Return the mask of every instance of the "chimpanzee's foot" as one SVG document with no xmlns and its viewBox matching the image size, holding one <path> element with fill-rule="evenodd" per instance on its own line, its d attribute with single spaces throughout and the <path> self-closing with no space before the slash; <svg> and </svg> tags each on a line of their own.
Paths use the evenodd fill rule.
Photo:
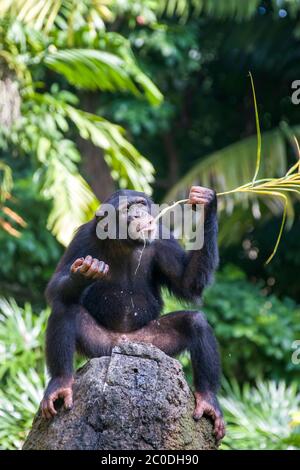
<svg viewBox="0 0 300 470">
<path fill-rule="evenodd" d="M 203 415 L 211 417 L 214 423 L 214 433 L 216 438 L 218 442 L 224 437 L 225 433 L 225 424 L 222 413 L 219 406 L 216 396 L 210 392 L 205 392 L 203 393 L 199 392 L 195 392 L 195 408 L 193 416 L 194 420 L 199 420 Z"/>
<path fill-rule="evenodd" d="M 72 390 L 73 378 L 65 378 L 61 377 L 51 379 L 45 392 L 43 399 L 41 403 L 42 416 L 47 419 L 53 418 L 57 413 L 57 412 L 54 406 L 55 401 L 62 398 L 65 410 L 69 410 L 73 407 L 73 402 L 72 398 L 73 394 Z"/>
</svg>

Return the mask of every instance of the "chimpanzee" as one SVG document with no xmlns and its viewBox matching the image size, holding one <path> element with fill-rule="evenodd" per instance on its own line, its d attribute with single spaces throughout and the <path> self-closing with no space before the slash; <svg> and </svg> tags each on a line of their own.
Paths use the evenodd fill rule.
<svg viewBox="0 0 300 470">
<path fill-rule="evenodd" d="M 46 297 L 52 308 L 48 323 L 46 337 L 46 356 L 51 379 L 45 392 L 41 407 L 43 416 L 49 419 L 57 413 L 53 403 L 58 399 L 62 399 L 66 409 L 72 408 L 73 358 L 75 350 L 87 357 L 109 356 L 113 347 L 120 341 L 126 340 L 151 343 L 172 357 L 185 349 L 190 352 L 195 386 L 195 408 L 193 416 L 198 421 L 204 413 L 213 419 L 216 438 L 221 440 L 225 432 L 224 420 L 216 397 L 220 376 L 220 362 L 217 343 L 212 331 L 203 314 L 198 311 L 177 311 L 158 318 L 162 309 L 161 287 L 165 287 L 178 298 L 190 300 L 199 299 L 203 290 L 211 281 L 213 273 L 218 264 L 216 198 L 215 191 L 194 185 L 190 191 L 188 203 L 193 205 L 200 204 L 204 205 L 204 244 L 202 248 L 186 252 L 175 238 L 152 237 L 157 227 L 157 220 L 150 213 L 151 199 L 143 193 L 130 190 L 119 190 L 106 201 L 116 209 L 121 219 L 126 214 L 128 223 L 134 222 L 139 236 L 134 239 L 109 238 L 101 239 L 96 234 L 97 225 L 104 217 L 100 209 L 94 219 L 80 227 L 59 263 L 46 291 Z M 121 196 L 127 200 L 125 206 L 120 204 Z"/>
</svg>

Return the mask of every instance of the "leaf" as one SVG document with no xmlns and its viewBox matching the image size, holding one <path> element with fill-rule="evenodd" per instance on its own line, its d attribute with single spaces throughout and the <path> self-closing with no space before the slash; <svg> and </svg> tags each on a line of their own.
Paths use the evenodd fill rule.
<svg viewBox="0 0 300 470">
<path fill-rule="evenodd" d="M 247 20 L 256 14 L 261 2 L 260 0 L 249 0 L 245 1 L 237 0 L 225 0 L 221 1 L 211 0 L 161 0 L 158 4 L 158 10 L 161 14 L 164 13 L 171 17 L 175 15 L 179 16 L 184 22 L 188 17 L 190 15 L 198 15 L 202 14 L 219 19 L 233 18 L 239 21 Z M 283 5 L 292 13 L 295 13 L 299 4 L 297 0 L 290 0 Z M 272 0 L 272 6 L 275 11 L 280 9 L 282 4 L 276 0 Z"/>
<path fill-rule="evenodd" d="M 108 165 L 111 169 L 113 178 L 117 180 L 122 187 L 126 187 L 142 191 L 151 194 L 152 189 L 150 185 L 153 181 L 154 168 L 150 162 L 138 152 L 138 150 L 126 139 L 124 129 L 120 126 L 113 124 L 101 117 L 78 109 L 56 98 L 52 95 L 35 93 L 30 98 L 41 104 L 46 104 L 48 107 L 72 121 L 77 128 L 81 137 L 84 139 L 91 140 L 95 146 L 100 147 L 104 152 L 104 157 Z M 98 158 L 103 158 L 100 154 Z"/>
<path fill-rule="evenodd" d="M 272 450 L 286 450 L 288 444 L 295 449 L 299 448 L 299 434 L 294 433 L 291 424 L 291 416 L 298 412 L 300 404 L 300 400 L 297 391 L 297 386 L 294 382 L 289 386 L 282 382 L 265 382 L 257 381 L 256 386 L 249 386 L 249 384 L 245 384 L 241 387 L 234 381 L 230 384 L 225 381 L 224 388 L 226 393 L 220 400 L 227 424 L 227 434 L 222 444 L 223 448 L 230 448 L 238 450 L 261 450 L 265 449 Z"/>
<path fill-rule="evenodd" d="M 259 172 L 261 160 L 261 135 L 259 117 L 258 111 L 257 104 L 255 89 L 253 78 L 251 72 L 249 72 L 250 79 L 251 81 L 251 85 L 253 96 L 255 115 L 256 126 L 257 134 L 257 156 L 255 172 L 252 182 L 254 184 Z"/>
<path fill-rule="evenodd" d="M 45 30 L 50 30 L 55 20 L 62 3 L 68 3 L 61 0 L 0 0 L 0 14 L 2 17 L 8 15 L 17 19 L 25 24 L 27 24 L 38 30 L 45 28 Z"/>
<path fill-rule="evenodd" d="M 249 181 L 252 181 L 255 170 L 255 160 L 254 156 L 256 152 L 256 137 L 252 136 L 232 144 L 205 157 L 201 158 L 183 178 L 168 192 L 164 199 L 166 201 L 170 201 L 183 198 L 186 194 L 187 189 L 194 184 L 200 184 L 208 187 L 212 187 L 219 193 L 235 188 Z M 261 173 L 262 177 L 285 173 L 287 158 L 284 135 L 280 129 L 275 130 L 264 133 L 262 137 L 264 144 L 261 162 Z M 242 199 L 240 194 L 238 195 L 233 194 L 225 197 L 223 203 L 220 199 L 220 209 L 226 209 L 230 210 L 232 198 L 237 203 L 243 201 L 244 204 L 250 196 L 244 195 Z"/>
<path fill-rule="evenodd" d="M 56 145 L 52 145 L 51 149 L 48 155 L 47 165 L 39 175 L 42 185 L 42 191 L 45 197 L 52 199 L 53 203 L 51 211 L 48 218 L 48 227 L 57 238 L 64 246 L 68 245 L 74 235 L 75 230 L 87 220 L 99 205 L 99 202 L 86 182 L 78 172 L 77 167 L 73 161 L 73 153 L 76 152 L 74 145 L 71 141 L 63 140 Z"/>
<path fill-rule="evenodd" d="M 100 50 L 75 48 L 60 50 L 46 54 L 44 58 L 45 65 L 58 73 L 64 75 L 69 82 L 77 87 L 91 90 L 120 91 L 130 92 L 137 96 L 141 96 L 145 94 L 150 103 L 155 104 L 159 104 L 162 100 L 162 96 L 158 89 L 148 77 L 139 69 L 134 61 L 127 61 L 115 54 Z"/>
</svg>

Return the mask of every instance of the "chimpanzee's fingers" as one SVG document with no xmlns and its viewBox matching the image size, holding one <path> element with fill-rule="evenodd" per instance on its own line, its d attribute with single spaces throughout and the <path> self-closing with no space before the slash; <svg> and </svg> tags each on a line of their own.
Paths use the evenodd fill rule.
<svg viewBox="0 0 300 470">
<path fill-rule="evenodd" d="M 105 265 L 104 261 L 100 261 L 99 263 L 98 270 L 99 273 L 103 273 L 105 266 Z"/>
<path fill-rule="evenodd" d="M 51 395 L 46 399 L 44 400 L 45 402 L 43 410 L 44 410 L 45 417 L 48 419 L 50 419 L 56 415 L 57 413 L 54 406 L 54 402 L 57 398 L 57 396 L 55 395 Z"/>
<path fill-rule="evenodd" d="M 42 415 L 43 418 L 48 419 L 47 414 L 46 401 L 44 398 L 41 403 L 41 407 Z"/>
<path fill-rule="evenodd" d="M 96 273 L 97 275 L 99 267 L 99 263 L 100 263 L 98 259 L 94 258 L 92 261 L 92 262 L 89 269 L 87 270 L 85 275 L 88 277 L 93 277 Z"/>
<path fill-rule="evenodd" d="M 211 201 L 210 199 L 203 197 L 196 196 L 192 196 L 191 198 L 190 196 L 189 202 L 193 204 L 202 204 L 206 205 L 210 203 Z"/>
<path fill-rule="evenodd" d="M 86 256 L 80 269 L 80 272 L 83 274 L 85 274 L 90 268 L 93 261 L 93 258 L 89 255 L 87 256 Z"/>
<path fill-rule="evenodd" d="M 42 416 L 43 418 L 48 420 L 52 418 L 52 416 L 48 410 L 47 408 L 43 408 L 42 411 Z"/>
<path fill-rule="evenodd" d="M 218 442 L 222 440 L 225 435 L 225 431 L 226 432 L 224 420 L 222 416 L 218 416 L 215 420 L 214 425 L 214 433 Z"/>
<path fill-rule="evenodd" d="M 54 403 L 59 397 L 57 393 L 50 395 L 47 401 L 48 409 L 53 417 L 55 414 L 56 416 L 57 412 L 54 406 Z"/>
<path fill-rule="evenodd" d="M 189 193 L 189 198 L 190 200 L 194 198 L 201 198 L 205 199 L 209 202 L 211 202 L 215 199 L 216 195 L 215 191 L 207 188 L 197 187 L 194 190 L 194 186 Z"/>
<path fill-rule="evenodd" d="M 71 270 L 72 272 L 76 272 L 79 267 L 83 264 L 84 258 L 80 258 L 76 259 L 74 263 L 71 266 Z"/>
<path fill-rule="evenodd" d="M 105 267 L 103 273 L 106 275 L 108 273 L 109 269 L 109 265 L 107 264 L 105 264 Z"/>
<path fill-rule="evenodd" d="M 42 413 L 42 417 L 46 419 L 51 419 L 52 415 L 51 414 L 48 410 L 48 406 L 46 398 L 45 400 L 44 398 L 41 405 Z"/>
<path fill-rule="evenodd" d="M 189 199 L 189 203 L 195 205 L 199 205 L 208 206 L 212 201 L 210 199 L 197 197 L 193 197 Z"/>
<path fill-rule="evenodd" d="M 193 414 L 193 418 L 197 421 L 201 419 L 203 415 L 204 411 L 204 407 L 197 405 L 199 406 L 196 406 Z"/>
<path fill-rule="evenodd" d="M 207 194 L 205 195 L 213 196 L 214 194 L 214 190 L 212 190 L 212 189 L 200 186 L 192 186 L 190 192 L 190 193 L 203 194 L 201 195 Z"/>
<path fill-rule="evenodd" d="M 99 261 L 98 270 L 98 271 L 94 276 L 94 278 L 99 279 L 106 275 L 109 269 L 109 266 L 103 261 Z"/>
<path fill-rule="evenodd" d="M 64 393 L 64 408 L 67 410 L 71 410 L 73 406 L 72 390 L 66 390 Z"/>
<path fill-rule="evenodd" d="M 201 190 L 191 190 L 189 194 L 201 197 L 213 198 L 215 194 L 216 193 L 212 190 L 204 188 L 199 189 Z"/>
<path fill-rule="evenodd" d="M 105 263 L 96 259 L 97 263 L 94 264 L 94 261 L 88 273 L 90 273 L 91 278 L 96 279 L 98 279 L 102 277 L 103 275 L 103 271 Z"/>
</svg>

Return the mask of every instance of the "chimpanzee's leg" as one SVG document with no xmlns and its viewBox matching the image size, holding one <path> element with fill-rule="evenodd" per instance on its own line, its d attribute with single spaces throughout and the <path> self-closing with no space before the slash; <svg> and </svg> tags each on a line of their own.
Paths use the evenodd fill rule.
<svg viewBox="0 0 300 470">
<path fill-rule="evenodd" d="M 77 306 L 71 304 L 67 306 L 60 301 L 55 300 L 52 305 L 52 311 L 48 321 L 46 336 L 46 356 L 47 364 L 51 379 L 45 391 L 41 406 L 43 417 L 48 419 L 57 414 L 53 403 L 59 398 L 63 399 L 65 408 L 69 410 L 72 406 L 73 361 L 75 349 L 76 326 L 75 322 Z"/>
<path fill-rule="evenodd" d="M 76 349 L 80 352 L 88 357 L 99 357 L 103 355 L 110 355 L 112 347 L 116 343 L 115 334 L 101 328 L 80 304 L 65 304 L 59 301 L 54 301 L 52 305 L 52 312 L 48 321 L 46 336 L 46 354 L 48 369 L 50 373 L 51 379 L 46 389 L 41 405 L 42 413 L 45 418 L 50 418 L 56 414 L 54 404 L 57 399 L 62 399 L 66 409 L 70 409 L 72 405 L 73 361 L 73 357 Z"/>
<path fill-rule="evenodd" d="M 84 308 L 80 306 L 80 314 L 76 319 L 76 334 L 77 350 L 88 357 L 98 357 L 111 354 L 112 347 L 123 339 L 151 343 L 159 348 L 169 355 L 173 356 L 184 350 L 190 350 L 196 394 L 204 395 L 208 393 L 217 394 L 220 377 L 220 363 L 217 343 L 212 330 L 202 313 L 191 311 L 182 311 L 171 313 L 151 322 L 146 326 L 138 330 L 122 334 L 110 331 L 99 325 Z M 200 410 L 195 409 L 195 418 L 199 417 Z"/>
<path fill-rule="evenodd" d="M 112 348 L 116 345 L 122 334 L 108 330 L 97 323 L 94 318 L 90 315 L 84 307 L 80 307 L 80 314 L 76 318 L 76 348 L 79 353 L 89 358 L 107 356 L 111 355 Z"/>
<path fill-rule="evenodd" d="M 97 357 L 110 354 L 113 346 L 122 340 L 137 341 L 153 344 L 172 357 L 184 350 L 190 351 L 194 378 L 196 404 L 194 414 L 196 420 L 200 419 L 203 414 L 211 416 L 214 422 L 215 434 L 219 441 L 224 435 L 225 430 L 222 414 L 216 396 L 219 384 L 220 372 L 220 363 L 217 343 L 211 328 L 201 312 L 189 311 L 181 311 L 171 313 L 151 322 L 147 326 L 135 331 L 123 333 L 112 332 L 97 324 L 95 320 L 82 308 L 77 323 L 77 338 L 79 350 L 88 357 Z"/>
<path fill-rule="evenodd" d="M 133 340 L 147 342 L 151 343 L 159 348 L 169 355 L 173 356 L 184 350 L 189 350 L 191 357 L 195 388 L 195 396 L 196 404 L 194 414 L 196 420 L 200 419 L 203 414 L 209 415 L 213 418 L 216 437 L 219 440 L 224 436 L 225 430 L 223 418 L 216 396 L 218 390 L 221 371 L 218 346 L 212 330 L 205 317 L 201 312 L 189 311 L 180 311 L 171 313 L 151 322 L 145 327 L 135 332 L 126 333 L 127 340 Z"/>
</svg>

